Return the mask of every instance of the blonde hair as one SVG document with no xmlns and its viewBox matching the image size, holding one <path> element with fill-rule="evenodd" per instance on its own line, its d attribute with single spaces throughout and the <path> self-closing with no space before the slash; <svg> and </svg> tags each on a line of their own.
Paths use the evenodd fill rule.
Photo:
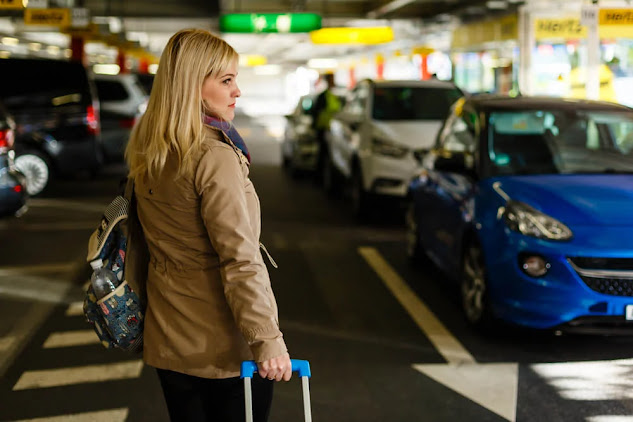
<svg viewBox="0 0 633 422">
<path fill-rule="evenodd" d="M 201 92 L 204 81 L 207 77 L 216 77 L 238 59 L 238 54 L 228 43 L 206 30 L 196 29 L 186 29 L 178 32 L 171 37 L 162 53 L 146 111 L 135 126 L 131 134 L 125 153 L 125 157 L 128 164 L 130 177 L 136 177 L 147 174 L 151 179 L 159 174 L 165 165 L 169 152 L 177 153 L 179 165 L 178 177 L 193 170 L 192 156 L 199 150 L 204 139 L 204 130 L 203 115 L 210 110 L 204 105 Z"/>
</svg>

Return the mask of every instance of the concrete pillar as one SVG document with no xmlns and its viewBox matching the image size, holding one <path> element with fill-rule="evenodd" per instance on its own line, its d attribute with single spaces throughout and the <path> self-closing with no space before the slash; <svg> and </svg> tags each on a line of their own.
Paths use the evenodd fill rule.
<svg viewBox="0 0 633 422">
<path fill-rule="evenodd" d="M 129 73 L 129 70 L 127 69 L 126 62 L 126 57 L 125 53 L 123 49 L 119 48 L 118 51 L 117 59 L 117 63 L 120 69 L 120 73 Z"/>
<path fill-rule="evenodd" d="M 70 44 L 71 54 L 71 61 L 76 61 L 86 65 L 86 58 L 84 49 L 85 41 L 83 37 L 72 36 Z"/>
</svg>

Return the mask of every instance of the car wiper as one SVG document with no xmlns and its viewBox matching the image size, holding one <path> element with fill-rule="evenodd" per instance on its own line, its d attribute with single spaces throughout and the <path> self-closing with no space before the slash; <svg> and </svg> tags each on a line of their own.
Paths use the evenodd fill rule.
<svg viewBox="0 0 633 422">
<path fill-rule="evenodd" d="M 610 168 L 606 168 L 608 169 L 600 170 L 594 170 L 588 171 L 580 170 L 569 172 L 564 173 L 566 174 L 588 174 L 592 175 L 599 174 L 633 174 L 633 170 L 622 170 Z"/>
</svg>

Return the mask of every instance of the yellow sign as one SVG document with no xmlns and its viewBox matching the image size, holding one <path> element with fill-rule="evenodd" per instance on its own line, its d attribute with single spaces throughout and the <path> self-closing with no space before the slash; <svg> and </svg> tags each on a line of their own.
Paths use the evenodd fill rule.
<svg viewBox="0 0 633 422">
<path fill-rule="evenodd" d="M 551 39 L 575 39 L 586 38 L 588 29 L 580 24 L 580 19 L 576 18 L 564 18 L 562 19 L 535 19 L 534 24 L 535 36 L 536 40 Z"/>
<path fill-rule="evenodd" d="M 65 27 L 70 25 L 71 21 L 71 16 L 70 9 L 61 8 L 43 9 L 31 9 L 27 8 L 24 12 L 24 23 L 27 25 L 37 25 L 54 26 Z"/>
<path fill-rule="evenodd" d="M 309 32 L 312 43 L 317 44 L 378 44 L 390 42 L 394 40 L 394 34 L 391 27 L 329 27 Z"/>
<path fill-rule="evenodd" d="M 600 9 L 599 14 L 599 25 L 633 25 L 633 9 Z"/>
<path fill-rule="evenodd" d="M 18 9 L 20 10 L 25 8 L 26 7 L 25 0 L 0 0 L 0 9 Z"/>
<path fill-rule="evenodd" d="M 599 33 L 601 38 L 633 38 L 633 9 L 601 9 L 599 15 Z"/>
<path fill-rule="evenodd" d="M 497 19 L 473 23 L 458 27 L 453 32 L 452 48 L 467 48 L 480 46 L 485 43 L 512 40 L 518 40 L 518 24 L 517 15 L 509 15 L 504 17 Z"/>
</svg>

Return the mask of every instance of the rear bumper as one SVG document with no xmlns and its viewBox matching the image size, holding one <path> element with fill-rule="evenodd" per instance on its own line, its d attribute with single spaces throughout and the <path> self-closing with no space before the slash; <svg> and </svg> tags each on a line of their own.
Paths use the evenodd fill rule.
<svg viewBox="0 0 633 422">
<path fill-rule="evenodd" d="M 376 194 L 403 198 L 407 195 L 409 183 L 415 175 L 419 165 L 410 152 L 404 158 L 395 158 L 371 153 L 366 155 L 360 154 L 364 186 L 367 191 Z"/>
</svg>

